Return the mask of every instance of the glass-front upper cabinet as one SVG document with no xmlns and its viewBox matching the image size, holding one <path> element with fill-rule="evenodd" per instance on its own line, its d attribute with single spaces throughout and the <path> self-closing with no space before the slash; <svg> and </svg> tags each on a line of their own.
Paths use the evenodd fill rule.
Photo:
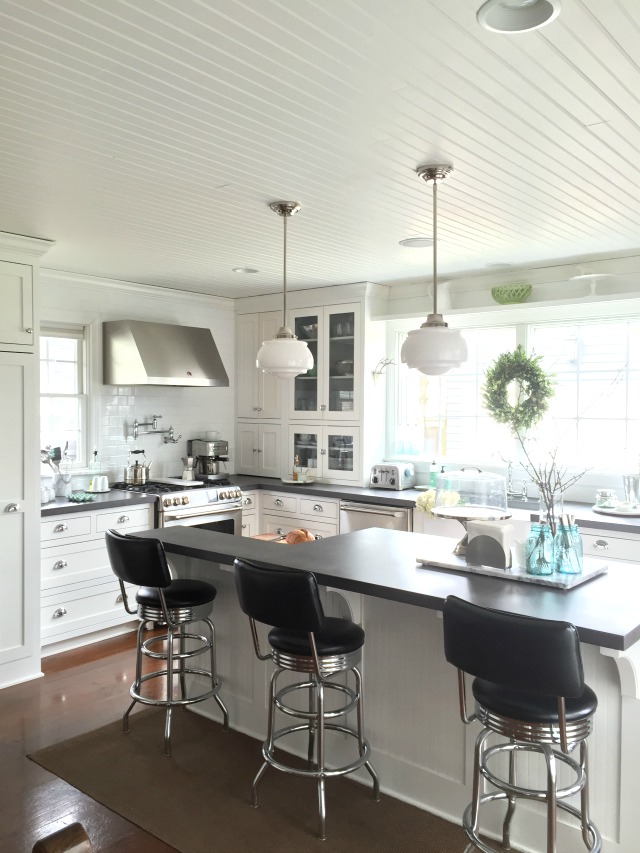
<svg viewBox="0 0 640 853">
<path fill-rule="evenodd" d="M 300 468 L 313 478 L 317 477 L 337 481 L 355 481 L 360 479 L 360 452 L 359 441 L 360 431 L 358 427 L 325 426 L 299 425 L 289 427 L 289 455 L 292 462 L 298 461 Z"/>
<path fill-rule="evenodd" d="M 359 417 L 361 392 L 360 339 L 360 305 L 342 305 L 291 312 L 293 333 L 301 340 L 306 341 L 314 357 L 314 365 L 312 369 L 294 379 L 290 407 L 290 418 L 297 419 L 347 421 L 357 421 Z"/>
</svg>

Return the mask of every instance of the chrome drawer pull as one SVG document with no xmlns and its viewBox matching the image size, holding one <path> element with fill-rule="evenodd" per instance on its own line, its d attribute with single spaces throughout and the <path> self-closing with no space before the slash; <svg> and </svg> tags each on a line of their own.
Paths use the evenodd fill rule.
<svg viewBox="0 0 640 853">
<path fill-rule="evenodd" d="M 317 512 L 323 512 L 323 509 L 322 505 L 318 504 L 314 504 L 316 505 L 313 505 L 313 510 Z"/>
<path fill-rule="evenodd" d="M 4 511 L 8 513 L 18 512 L 22 509 L 18 503 L 10 503 L 6 506 Z"/>
<path fill-rule="evenodd" d="M 248 497 L 245 497 L 243 503 L 245 506 L 249 506 L 252 505 L 252 499 Z"/>
<path fill-rule="evenodd" d="M 276 499 L 274 502 L 275 506 L 279 506 L 279 507 L 284 505 L 282 500 L 280 499 Z"/>
<path fill-rule="evenodd" d="M 609 547 L 609 545 L 607 541 L 602 539 L 599 539 L 594 542 L 593 547 L 595 549 L 607 550 Z"/>
<path fill-rule="evenodd" d="M 60 607 L 52 614 L 52 618 L 57 619 L 67 615 L 67 611 L 65 607 Z"/>
<path fill-rule="evenodd" d="M 247 528 L 247 524 L 242 524 L 242 528 L 243 530 Z"/>
<path fill-rule="evenodd" d="M 55 526 L 53 531 L 54 533 L 58 533 L 63 532 L 68 530 L 68 526 L 66 524 L 62 523 Z"/>
<path fill-rule="evenodd" d="M 283 528 L 277 528 L 276 532 L 281 536 L 287 535 L 285 533 L 285 532 Z"/>
<path fill-rule="evenodd" d="M 121 594 L 119 594 L 116 599 L 116 604 L 124 602 L 123 601 L 123 595 Z"/>
<path fill-rule="evenodd" d="M 125 523 L 129 521 L 129 516 L 125 515 L 123 515 L 118 518 L 118 523 Z"/>
<path fill-rule="evenodd" d="M 314 535 L 314 540 L 321 540 L 323 537 L 321 535 L 317 534 Z"/>
<path fill-rule="evenodd" d="M 53 570 L 60 570 L 66 568 L 68 564 L 65 560 L 59 560 L 52 566 Z"/>
</svg>

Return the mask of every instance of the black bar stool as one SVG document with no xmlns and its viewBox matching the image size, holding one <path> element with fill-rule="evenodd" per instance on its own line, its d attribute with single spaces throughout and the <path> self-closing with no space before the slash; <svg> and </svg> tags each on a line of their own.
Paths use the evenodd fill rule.
<svg viewBox="0 0 640 853">
<path fill-rule="evenodd" d="M 481 806 L 492 801 L 506 800 L 507 810 L 503 825 L 503 849 L 510 850 L 510 827 L 518 797 L 547 803 L 547 853 L 556 852 L 556 805 L 580 820 L 583 841 L 590 853 L 601 851 L 601 835 L 589 816 L 587 739 L 592 729 L 592 719 L 597 707 L 597 696 L 584 682 L 578 632 L 570 623 L 526 617 L 480 607 L 450 595 L 444 605 L 444 643 L 446 660 L 458 668 L 460 714 L 465 724 L 478 719 L 483 727 L 476 740 L 474 760 L 473 797 L 463 816 L 463 826 L 473 846 L 484 853 L 495 853 L 479 836 L 479 814 Z M 520 752 L 542 752 L 546 763 L 547 785 L 545 789 L 526 788 L 517 783 L 516 762 Z M 464 672 L 475 676 L 472 686 L 476 713 L 467 714 Z M 572 770 L 572 781 L 562 787 L 557 784 L 558 761 Z M 500 753 L 508 756 L 508 779 L 498 776 L 493 766 Z M 493 733 L 509 739 L 491 747 L 486 742 Z M 578 792 L 580 796 L 580 809 L 564 800 Z M 576 761 L 569 755 L 580 744 L 580 761 Z M 485 793 L 485 780 L 498 790 Z"/>
<path fill-rule="evenodd" d="M 256 655 L 261 660 L 272 659 L 276 667 L 271 677 L 267 738 L 262 747 L 264 762 L 253 782 L 253 806 L 258 807 L 258 784 L 269 766 L 288 773 L 318 780 L 319 837 L 326 839 L 325 779 L 348 774 L 364 765 L 372 778 L 374 798 L 379 801 L 379 783 L 377 775 L 369 760 L 371 749 L 364 732 L 361 674 L 358 669 L 364 640 L 363 629 L 349 620 L 325 617 L 314 574 L 305 571 L 261 568 L 236 558 L 234 565 L 236 583 L 241 608 L 249 617 Z M 344 733 L 357 740 L 358 754 L 354 760 L 339 767 L 328 768 L 325 763 L 325 734 L 327 730 Z M 308 768 L 293 767 L 274 757 L 275 743 L 285 736 L 298 731 L 306 731 L 308 735 Z M 269 634 L 270 652 L 262 655 L 255 622 L 273 626 Z M 307 677 L 302 681 L 277 689 L 278 677 L 285 671 L 304 673 Z M 325 690 L 343 694 L 344 704 L 335 710 L 325 710 Z M 275 730 L 275 710 L 304 722 Z M 289 705 L 290 694 L 307 691 L 307 711 Z M 357 728 L 330 721 L 345 715 L 354 708 L 357 713 Z M 355 687 L 332 682 L 333 675 L 350 672 L 354 675 Z"/>
<path fill-rule="evenodd" d="M 106 533 L 106 545 L 112 569 L 119 580 L 126 613 L 137 614 L 140 621 L 137 634 L 136 677 L 130 688 L 132 701 L 123 717 L 123 732 L 128 733 L 129 714 L 137 702 L 166 708 L 164 747 L 164 755 L 170 755 L 171 716 L 174 707 L 183 707 L 213 697 L 223 713 L 224 728 L 228 730 L 228 712 L 219 695 L 220 681 L 217 675 L 215 655 L 215 629 L 210 619 L 195 612 L 198 608 L 211 604 L 217 595 L 215 587 L 203 581 L 183 579 L 172 580 L 163 545 L 159 540 L 141 538 L 108 529 Z M 195 696 L 187 696 L 186 675 L 201 675 L 210 679 L 211 688 Z M 158 678 L 166 679 L 164 698 L 153 698 L 143 694 L 143 684 Z M 142 674 L 143 656 L 155 660 L 166 661 L 166 669 Z M 187 667 L 187 661 L 208 651 L 210 656 L 210 669 Z M 166 626 L 167 633 L 144 638 L 148 622 Z M 137 609 L 130 609 L 125 582 L 140 587 L 136 594 Z M 185 626 L 196 621 L 202 622 L 208 629 L 208 635 L 185 632 Z M 179 677 L 180 696 L 176 695 L 173 683 L 174 675 Z"/>
</svg>

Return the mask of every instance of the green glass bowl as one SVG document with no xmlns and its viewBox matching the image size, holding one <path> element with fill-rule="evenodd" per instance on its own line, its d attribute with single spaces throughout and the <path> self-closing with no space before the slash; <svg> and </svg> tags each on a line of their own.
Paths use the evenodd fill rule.
<svg viewBox="0 0 640 853">
<path fill-rule="evenodd" d="M 509 284 L 507 285 L 502 285 L 492 288 L 491 293 L 493 300 L 501 305 L 524 303 L 529 297 L 532 290 L 532 285 L 528 284 Z"/>
</svg>

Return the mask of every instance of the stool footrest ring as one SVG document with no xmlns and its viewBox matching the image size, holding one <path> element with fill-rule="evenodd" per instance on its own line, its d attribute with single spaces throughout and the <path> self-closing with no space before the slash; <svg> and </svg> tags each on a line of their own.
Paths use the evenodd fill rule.
<svg viewBox="0 0 640 853">
<path fill-rule="evenodd" d="M 297 690 L 306 689 L 314 689 L 316 684 L 312 681 L 306 681 L 287 685 L 276 692 L 274 699 L 275 706 L 283 713 L 296 718 L 311 720 L 316 719 L 317 715 L 315 711 L 307 711 L 294 708 L 283 701 L 283 697 Z M 324 712 L 325 719 L 330 719 L 345 715 L 356 707 L 360 698 L 358 693 L 349 686 L 330 682 L 325 680 L 323 684 L 325 689 L 341 692 L 348 697 L 348 703 L 336 709 Z"/>
<path fill-rule="evenodd" d="M 162 699 L 144 696 L 141 692 L 136 691 L 135 684 L 132 684 L 129 691 L 132 699 L 143 704 L 163 707 L 172 706 L 172 707 L 183 706 L 203 701 L 206 699 L 217 695 L 222 684 L 218 678 L 214 687 L 196 696 L 180 699 L 171 697 Z M 182 674 L 189 675 L 199 675 L 211 679 L 211 672 L 203 669 L 186 668 L 184 669 L 174 669 L 173 674 L 178 676 Z M 146 682 L 158 678 L 162 678 L 166 681 L 167 673 L 167 669 L 161 671 L 144 674 L 140 681 L 140 687 Z"/>
<path fill-rule="evenodd" d="M 265 762 L 270 766 L 287 773 L 315 779 L 334 777 L 350 774 L 369 761 L 371 752 L 370 744 L 366 738 L 361 738 L 364 750 L 353 762 L 337 768 L 307 769 L 295 767 L 283 763 L 274 757 L 273 753 L 277 740 L 296 731 L 308 731 L 308 726 L 304 724 L 282 728 L 274 733 L 272 747 L 266 741 L 261 749 Z M 349 735 L 360 742 L 358 732 L 348 727 L 332 723 L 326 723 L 324 727 L 325 731 L 334 731 Z"/>
<path fill-rule="evenodd" d="M 173 656 L 174 660 L 181 660 L 193 657 L 208 651 L 212 646 L 211 640 L 201 634 L 185 633 L 174 636 L 174 641 L 185 640 L 190 640 L 199 641 L 200 645 L 195 648 L 182 651 L 173 650 Z M 141 652 L 148 658 L 159 660 L 167 660 L 167 650 L 155 651 L 151 648 L 151 644 L 160 644 L 168 641 L 168 635 L 166 635 L 154 636 L 147 639 L 141 644 Z"/>
</svg>

